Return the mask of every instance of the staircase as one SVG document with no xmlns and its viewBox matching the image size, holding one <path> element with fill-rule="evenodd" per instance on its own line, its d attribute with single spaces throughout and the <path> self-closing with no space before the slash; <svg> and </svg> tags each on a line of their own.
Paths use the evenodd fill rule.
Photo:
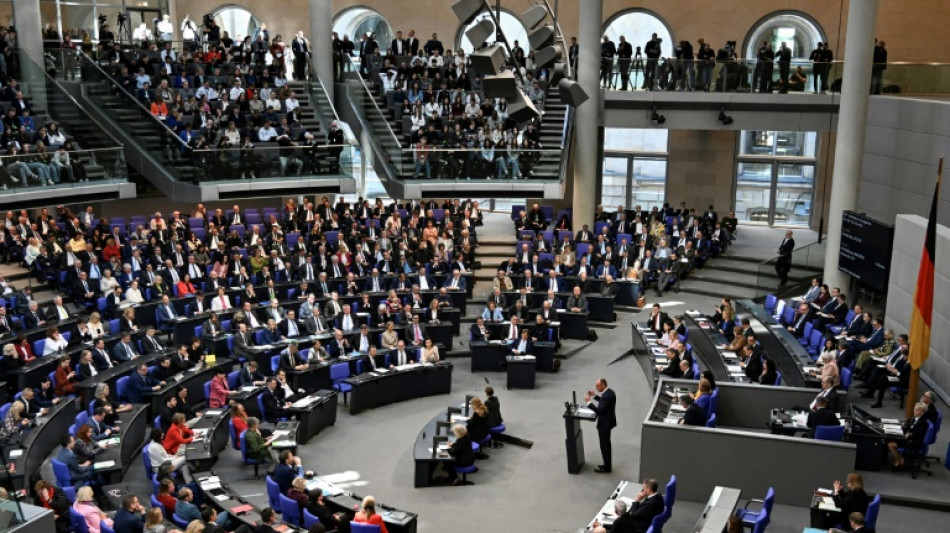
<svg viewBox="0 0 950 533">
<path fill-rule="evenodd" d="M 397 106 L 388 104 L 386 95 L 382 93 L 380 85 L 357 77 L 350 77 L 346 82 L 351 103 L 364 126 L 370 130 L 376 159 L 384 164 L 377 172 L 385 172 L 389 178 L 401 181 L 411 179 L 414 170 L 411 160 L 411 135 L 404 131 L 401 113 Z M 542 149 L 560 152 L 565 143 L 563 139 L 568 108 L 560 99 L 558 86 L 554 83 L 548 87 L 544 105 L 539 109 L 543 112 L 539 129 Z M 534 180 L 546 180 L 557 181 L 560 177 L 560 167 L 562 159 L 558 154 L 547 153 L 532 167 L 530 178 Z"/>
<path fill-rule="evenodd" d="M 762 291 L 759 287 L 768 288 L 768 292 L 777 292 L 779 288 L 779 279 L 772 265 L 761 266 L 763 260 L 731 255 L 727 249 L 726 254 L 709 260 L 702 269 L 694 271 L 680 283 L 680 292 L 716 297 L 755 298 L 761 296 Z M 821 273 L 821 269 L 799 266 L 795 266 L 790 270 L 788 286 L 793 286 L 816 275 Z"/>
<path fill-rule="evenodd" d="M 53 90 L 48 90 L 46 96 L 50 114 L 64 132 L 75 141 L 79 148 L 86 150 L 114 148 L 118 145 L 112 137 L 107 135 L 78 108 L 78 103 L 66 94 Z M 80 158 L 85 165 L 87 176 L 90 181 L 123 177 L 127 177 L 127 170 L 123 159 L 116 160 L 121 151 L 99 153 L 93 152 Z"/>
</svg>

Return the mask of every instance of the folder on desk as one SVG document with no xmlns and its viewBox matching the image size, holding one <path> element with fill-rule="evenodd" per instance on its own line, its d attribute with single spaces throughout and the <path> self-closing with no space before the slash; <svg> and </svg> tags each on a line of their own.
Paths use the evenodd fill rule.
<svg viewBox="0 0 950 533">
<path fill-rule="evenodd" d="M 206 411 L 205 411 L 204 415 L 207 417 L 214 417 L 218 416 L 223 413 L 223 410 L 217 409 L 210 409 Z"/>
<path fill-rule="evenodd" d="M 230 509 L 231 513 L 236 515 L 252 511 L 255 508 L 249 504 L 244 504 L 242 505 L 235 506 Z"/>
<path fill-rule="evenodd" d="M 23 455 L 23 450 L 21 449 L 17 449 L 10 452 L 9 451 L 8 458 L 10 459 L 14 459 L 18 458 Z"/>
<path fill-rule="evenodd" d="M 94 470 L 100 470 L 112 468 L 116 464 L 114 460 L 103 461 L 94 463 Z"/>
</svg>

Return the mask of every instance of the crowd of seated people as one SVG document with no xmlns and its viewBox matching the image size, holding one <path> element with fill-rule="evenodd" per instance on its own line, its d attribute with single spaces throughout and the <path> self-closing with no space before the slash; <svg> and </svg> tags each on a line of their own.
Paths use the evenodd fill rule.
<svg viewBox="0 0 950 533">
<path fill-rule="evenodd" d="M 279 33 L 271 40 L 268 33 L 256 35 L 253 43 L 249 35 L 243 42 L 232 42 L 225 31 L 222 39 L 208 45 L 204 51 L 174 49 L 171 42 L 140 42 L 128 49 L 118 43 L 100 42 L 94 56 L 95 60 L 123 89 L 169 128 L 178 139 L 166 135 L 164 152 L 166 160 L 190 159 L 197 154 L 195 164 L 207 174 L 219 179 L 259 177 L 269 173 L 271 165 L 282 175 L 320 172 L 320 160 L 327 158 L 330 171 L 337 168 L 344 141 L 343 132 L 335 122 L 328 132 L 310 131 L 301 123 L 306 111 L 287 82 L 285 57 L 289 52 Z M 253 149 L 262 146 L 277 147 L 276 156 Z M 232 149 L 208 152 L 211 148 Z"/>
<path fill-rule="evenodd" d="M 45 309 L 39 306 L 28 284 L 20 290 L 10 287 L 0 311 L 0 333 L 12 339 L 19 337 L 0 361 L 4 365 L 21 366 L 34 357 L 63 352 L 70 338 L 97 343 L 81 372 L 102 371 L 110 358 L 117 362 L 164 347 L 154 332 L 168 332 L 177 316 L 211 310 L 236 313 L 230 327 L 235 330 L 243 323 L 249 331 L 266 327 L 272 318 L 274 335 L 283 336 L 331 330 L 337 322 L 356 331 L 360 322 L 347 319 L 351 305 L 338 302 L 339 295 L 357 296 L 374 324 L 411 323 L 413 309 L 426 310 L 431 298 L 421 299 L 421 291 L 443 293 L 433 300 L 444 306 L 452 303 L 447 293 L 473 283 L 457 277 L 476 268 L 477 227 L 481 224 L 482 210 L 475 201 L 409 201 L 386 204 L 361 199 L 351 205 L 340 198 L 335 205 L 325 198 L 305 200 L 300 206 L 294 200 L 263 214 L 243 211 L 240 206 L 209 212 L 200 204 L 193 213 L 155 214 L 134 224 L 112 224 L 108 218 L 98 218 L 91 207 L 77 215 L 62 206 L 54 216 L 45 207 L 32 216 L 27 211 L 9 212 L 0 225 L 6 259 L 24 263 L 82 311 L 61 335 L 55 326 L 75 318 L 58 297 Z M 276 303 L 278 284 L 283 297 L 290 286 L 303 306 L 286 312 Z M 47 335 L 43 353 L 32 354 L 26 336 L 42 331 Z M 136 308 L 150 301 L 155 308 L 156 323 L 143 324 Z M 67 367 L 55 389 L 70 390 L 80 376 L 70 375 Z M 213 315 L 204 325 L 208 333 L 224 329 Z M 190 356 L 192 349 L 200 351 L 200 342 L 182 342 L 181 350 Z M 111 330 L 110 349 L 97 344 Z M 117 321 L 111 329 L 104 321 Z M 129 299 L 134 292 L 142 299 Z"/>
<path fill-rule="evenodd" d="M 504 98 L 485 98 L 482 76 L 469 72 L 470 61 L 463 50 L 453 51 L 444 47 L 436 34 L 421 47 L 411 31 L 411 42 L 399 32 L 384 55 L 375 40 L 361 46 L 361 71 L 385 98 L 387 107 L 392 111 L 408 146 L 413 148 L 413 177 L 424 173 L 426 178 L 529 178 L 540 157 L 540 119 L 519 124 L 509 116 L 509 102 Z M 513 57 L 509 59 L 509 67 L 516 68 L 522 73 L 515 82 L 538 109 L 543 108 L 550 71 L 535 65 L 533 52 L 526 53 L 516 40 L 512 46 Z"/>
<path fill-rule="evenodd" d="M 0 148 L 4 156 L 0 165 L 0 190 L 33 186 L 50 186 L 65 182 L 82 182 L 88 180 L 85 163 L 78 159 L 76 152 L 79 148 L 71 136 L 47 115 L 34 115 L 33 103 L 24 96 L 22 88 L 16 79 L 10 78 L 0 90 L 0 109 L 4 109 L 0 139 Z"/>
<path fill-rule="evenodd" d="M 605 212 L 602 206 L 598 206 L 593 231 L 588 224 L 573 229 L 569 213 L 561 212 L 554 221 L 537 204 L 519 212 L 514 224 L 519 240 L 518 248 L 511 262 L 519 272 L 538 264 L 543 275 L 554 269 L 557 276 L 570 275 L 602 279 L 639 281 L 641 294 L 654 285 L 658 296 L 704 265 L 707 260 L 724 252 L 735 237 L 736 220 L 734 214 L 720 218 L 712 206 L 701 214 L 682 203 L 677 210 L 667 203 L 648 212 L 639 206 L 629 210 L 619 206 L 615 212 Z"/>
</svg>

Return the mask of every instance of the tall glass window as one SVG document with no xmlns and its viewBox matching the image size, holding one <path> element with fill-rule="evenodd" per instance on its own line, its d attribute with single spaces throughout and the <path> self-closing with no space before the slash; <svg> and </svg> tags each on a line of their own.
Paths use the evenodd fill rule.
<svg viewBox="0 0 950 533">
<path fill-rule="evenodd" d="M 775 225 L 808 226 L 811 221 L 818 143 L 818 134 L 813 132 L 765 131 L 741 131 L 737 157 L 735 211 L 739 221 Z"/>
<path fill-rule="evenodd" d="M 606 128 L 605 135 L 603 173 L 600 203 L 606 208 L 614 208 L 619 205 L 631 208 L 639 205 L 646 210 L 654 206 L 662 206 L 665 196 L 668 160 L 668 130 L 617 128 Z"/>
<path fill-rule="evenodd" d="M 391 26 L 381 14 L 372 9 L 364 7 L 353 7 L 344 10 L 336 15 L 333 25 L 333 30 L 342 39 L 344 35 L 348 35 L 358 49 L 361 35 L 374 34 L 381 51 L 385 52 L 390 47 L 394 34 Z"/>
</svg>

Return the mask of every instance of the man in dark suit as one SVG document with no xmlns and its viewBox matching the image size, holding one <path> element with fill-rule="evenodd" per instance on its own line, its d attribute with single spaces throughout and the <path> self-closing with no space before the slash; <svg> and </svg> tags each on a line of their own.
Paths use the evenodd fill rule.
<svg viewBox="0 0 950 533">
<path fill-rule="evenodd" d="M 909 382 L 910 374 L 912 369 L 908 359 L 908 349 L 902 349 L 900 353 L 901 357 L 896 363 L 887 365 L 884 370 L 875 374 L 873 382 L 869 380 L 866 384 L 868 388 L 866 392 L 861 394 L 861 398 L 871 398 L 877 391 L 877 401 L 869 407 L 878 408 L 882 407 L 882 401 L 885 392 L 891 385 L 906 389 Z M 892 383 L 890 377 L 896 378 L 896 382 Z"/>
<path fill-rule="evenodd" d="M 829 300 L 817 313 L 818 321 L 815 327 L 823 332 L 828 325 L 842 323 L 846 317 L 848 310 L 846 300 L 846 295 L 839 293 L 835 297 Z M 839 289 L 832 289 L 832 292 L 836 292 Z"/>
<path fill-rule="evenodd" d="M 810 410 L 814 411 L 818 409 L 818 399 L 823 398 L 826 400 L 828 408 L 833 412 L 837 410 L 838 397 L 837 392 L 834 386 L 834 379 L 828 375 L 821 378 L 821 391 L 809 406 Z"/>
<path fill-rule="evenodd" d="M 651 314 L 649 318 L 649 326 L 651 330 L 659 336 L 663 334 L 663 327 L 664 323 L 672 323 L 667 313 L 661 311 L 660 305 L 658 303 L 653 305 Z"/>
<path fill-rule="evenodd" d="M 282 494 L 286 494 L 288 490 L 292 487 L 293 480 L 297 477 L 303 477 L 305 473 L 299 457 L 294 456 L 291 450 L 285 449 L 280 452 L 278 456 L 278 461 L 272 476 L 273 481 L 277 483 Z"/>
<path fill-rule="evenodd" d="M 566 309 L 572 312 L 587 312 L 588 308 L 588 303 L 586 297 L 581 292 L 581 288 L 575 285 L 571 296 L 567 298 Z"/>
<path fill-rule="evenodd" d="M 490 335 L 487 327 L 485 326 L 484 321 L 485 320 L 480 317 L 476 319 L 476 323 L 471 326 L 470 330 L 471 336 L 471 340 L 478 341 L 487 341 Z"/>
<path fill-rule="evenodd" d="M 262 418 L 269 422 L 275 422 L 280 418 L 286 418 L 288 415 L 286 409 L 290 406 L 288 402 L 281 402 L 276 391 L 278 381 L 276 377 L 271 376 L 266 378 L 266 383 L 265 388 L 261 395 L 264 411 Z"/>
<path fill-rule="evenodd" d="M 595 471 L 599 473 L 610 473 L 612 469 L 612 458 L 611 431 L 617 424 L 615 411 L 616 405 L 616 395 L 608 386 L 605 378 L 600 378 L 595 383 L 596 395 L 594 391 L 589 391 L 585 394 L 584 399 L 590 409 L 597 414 L 597 427 L 604 464 L 598 466 Z M 596 404 L 591 400 L 597 400 Z"/>
<path fill-rule="evenodd" d="M 664 501 L 663 496 L 658 493 L 658 484 L 655 479 L 649 478 L 643 481 L 642 489 L 633 500 L 629 513 L 633 519 L 634 525 L 631 531 L 638 533 L 646 533 L 650 526 L 654 517 L 663 512 L 664 506 Z"/>
<path fill-rule="evenodd" d="M 685 409 L 684 417 L 680 420 L 680 424 L 696 426 L 704 426 L 706 422 L 707 418 L 705 411 L 701 406 L 695 404 L 693 397 L 689 394 L 682 394 L 680 397 L 680 403 Z"/>
<path fill-rule="evenodd" d="M 804 334 L 805 325 L 812 319 L 814 309 L 808 304 L 803 302 L 799 305 L 799 309 L 791 324 L 786 328 L 798 338 L 801 338 Z"/>
<path fill-rule="evenodd" d="M 785 237 L 777 250 L 778 258 L 775 265 L 775 269 L 780 279 L 780 285 L 786 284 L 788 280 L 788 275 L 791 268 L 792 260 L 792 255 L 795 245 L 794 239 L 792 238 L 793 232 L 789 230 L 785 233 Z"/>
<path fill-rule="evenodd" d="M 171 361 L 171 366 L 174 373 L 184 372 L 195 364 L 189 359 L 188 352 L 188 344 L 181 344 L 175 354 L 170 357 Z"/>
<path fill-rule="evenodd" d="M 130 403 L 137 404 L 146 403 L 146 394 L 159 390 L 165 382 L 160 382 L 149 376 L 147 364 L 139 364 L 136 373 L 131 375 L 126 388 L 126 394 Z"/>
<path fill-rule="evenodd" d="M 238 386 L 253 385 L 261 385 L 265 383 L 265 377 L 259 371 L 259 366 L 257 361 L 251 360 L 245 367 L 241 369 L 238 375 Z"/>
<path fill-rule="evenodd" d="M 828 408 L 829 403 L 826 397 L 819 397 L 814 401 L 816 408 L 808 414 L 806 425 L 810 429 L 806 435 L 807 438 L 815 438 L 816 428 L 819 426 L 839 426 L 840 423 L 834 412 Z"/>
</svg>

